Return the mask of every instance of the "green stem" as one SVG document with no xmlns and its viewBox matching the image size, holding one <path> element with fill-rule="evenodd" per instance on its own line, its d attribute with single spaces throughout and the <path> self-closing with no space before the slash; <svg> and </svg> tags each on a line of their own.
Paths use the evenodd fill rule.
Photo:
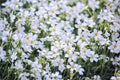
<svg viewBox="0 0 120 80">
<path fill-rule="evenodd" d="M 71 71 L 70 76 L 70 80 L 72 80 L 75 73 L 72 73 Z"/>
</svg>

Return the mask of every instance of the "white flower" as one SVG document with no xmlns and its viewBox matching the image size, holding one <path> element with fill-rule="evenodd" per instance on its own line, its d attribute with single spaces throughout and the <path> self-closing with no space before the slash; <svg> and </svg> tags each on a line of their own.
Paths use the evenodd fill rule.
<svg viewBox="0 0 120 80">
<path fill-rule="evenodd" d="M 99 21 L 102 22 L 105 20 L 111 22 L 113 21 L 114 16 L 112 12 L 105 9 L 106 10 L 101 11 L 99 15 L 98 16 Z"/>
<path fill-rule="evenodd" d="M 45 67 L 46 70 L 45 73 L 50 72 L 50 66 L 48 62 Z"/>
<path fill-rule="evenodd" d="M 112 34 L 111 32 L 112 40 L 113 41 L 114 41 L 118 39 L 119 35 L 119 33 L 117 32 L 113 32 Z"/>
<path fill-rule="evenodd" d="M 94 75 L 93 79 L 94 77 L 94 80 L 101 80 L 101 79 L 99 75 Z"/>
<path fill-rule="evenodd" d="M 110 49 L 111 52 L 116 53 L 118 54 L 120 51 L 120 44 L 117 42 L 112 42 L 112 44 L 107 48 Z"/>
<path fill-rule="evenodd" d="M 4 48 L 0 46 L 0 60 L 1 60 L 5 61 L 6 57 L 6 52 L 2 49 Z"/>
<path fill-rule="evenodd" d="M 77 55 L 74 53 L 66 53 L 68 54 L 64 54 L 66 55 L 64 56 L 68 58 L 68 62 L 74 61 L 74 63 L 77 59 Z"/>
<path fill-rule="evenodd" d="M 37 39 L 37 35 L 34 35 L 31 33 L 27 34 L 25 34 L 25 36 L 21 39 L 22 45 L 22 46 L 24 49 L 25 50 L 29 52 L 31 52 L 32 51 L 31 46 L 33 47 L 37 47 L 36 46 L 38 43 L 39 42 L 35 39 Z"/>
<path fill-rule="evenodd" d="M 110 40 L 109 39 L 101 38 L 99 40 L 100 45 L 109 45 L 110 44 Z"/>
<path fill-rule="evenodd" d="M 117 80 L 115 76 L 113 76 L 109 79 L 112 80 Z"/>
<path fill-rule="evenodd" d="M 29 53 L 25 54 L 26 53 L 22 52 L 21 57 L 23 60 L 29 57 Z"/>
<path fill-rule="evenodd" d="M 116 55 L 116 57 L 111 59 L 113 65 L 118 65 L 119 67 L 120 63 L 120 56 L 117 57 Z"/>
<path fill-rule="evenodd" d="M 68 21 L 61 21 L 60 25 L 59 23 L 58 26 L 59 27 L 60 27 L 64 29 L 64 30 L 68 32 L 73 30 L 73 29 Z"/>
<path fill-rule="evenodd" d="M 86 21 L 88 26 L 92 28 L 95 27 L 95 21 L 94 23 L 93 19 L 89 18 L 91 19 L 88 18 Z"/>
<path fill-rule="evenodd" d="M 78 40 L 77 45 L 81 48 L 79 49 L 86 48 L 84 47 L 88 45 L 88 43 L 87 42 L 83 42 L 81 39 L 80 40 L 78 35 Z"/>
<path fill-rule="evenodd" d="M 80 53 L 82 54 L 80 55 L 89 56 L 90 52 L 90 49 L 85 48 L 81 48 Z"/>
<path fill-rule="evenodd" d="M 12 62 L 17 59 L 17 52 L 13 52 L 11 56 L 11 60 Z"/>
<path fill-rule="evenodd" d="M 61 60 L 59 56 L 57 59 L 56 57 L 56 59 L 52 61 L 52 65 L 54 66 L 58 66 L 58 68 L 62 73 L 65 68 L 64 65 L 64 60 L 62 58 Z"/>
<path fill-rule="evenodd" d="M 67 68 L 71 70 L 69 71 L 72 72 L 76 70 L 76 67 L 74 63 L 72 62 L 70 62 L 70 65 L 67 65 Z"/>
<path fill-rule="evenodd" d="M 12 36 L 15 41 L 17 41 L 19 39 L 17 35 L 18 34 L 15 34 Z"/>
<path fill-rule="evenodd" d="M 41 75 L 42 69 L 42 65 L 39 63 L 37 58 L 35 58 L 35 61 L 31 63 L 32 68 L 31 71 L 33 74 L 33 78 L 34 76 L 37 80 L 37 77 L 39 79 L 40 77 L 40 80 L 41 80 L 41 77 L 42 73 Z"/>
<path fill-rule="evenodd" d="M 44 47 L 42 51 L 39 51 L 38 49 L 39 54 L 40 52 L 39 56 L 42 57 L 42 56 L 48 59 L 52 58 L 51 53 L 48 49 L 44 49 Z"/>
<path fill-rule="evenodd" d="M 1 4 L 7 8 L 9 8 L 15 10 L 19 10 L 19 6 L 20 7 L 24 4 L 18 0 L 13 0 L 9 1 L 4 2 L 6 3 Z"/>
<path fill-rule="evenodd" d="M 75 8 L 76 12 L 75 10 L 76 13 L 81 13 L 85 8 L 86 10 L 86 8 L 85 4 L 81 3 L 82 2 L 77 2 Z"/>
<path fill-rule="evenodd" d="M 59 14 L 59 10 L 58 12 L 57 8 L 53 7 L 49 7 L 48 10 L 49 13 L 48 13 L 51 17 L 53 17 L 51 16 L 56 17 L 56 14 Z"/>
<path fill-rule="evenodd" d="M 21 26 L 18 26 L 17 31 L 16 29 L 15 34 L 19 34 L 24 35 L 25 34 L 24 29 L 25 31 L 25 28 Z"/>
<path fill-rule="evenodd" d="M 4 30 L 4 29 L 8 24 L 8 22 L 6 18 L 2 18 L 4 19 L 0 18 L 0 31 Z"/>
<path fill-rule="evenodd" d="M 115 56 L 111 53 L 117 53 L 117 55 L 120 53 L 120 37 L 119 33 L 120 29 L 120 19 L 119 15 L 120 11 L 119 6 L 119 0 L 106 0 L 108 1 L 102 0 L 70 0 L 72 1 L 66 0 L 7 0 L 4 4 L 3 2 L 0 11 L 0 46 L 1 44 L 0 51 L 0 59 L 3 63 L 9 60 L 13 63 L 9 66 L 10 70 L 15 68 L 15 73 L 20 80 L 28 80 L 32 79 L 37 80 L 62 80 L 62 74 L 65 80 L 69 77 L 72 78 L 77 77 L 76 74 L 80 75 L 86 79 L 87 79 L 85 69 L 88 70 L 87 67 L 90 67 L 94 62 L 97 63 L 99 59 L 99 61 L 103 60 L 107 62 L 111 60 L 111 62 L 115 67 L 120 65 L 120 56 Z M 100 50 L 106 49 L 106 46 L 110 52 L 110 56 L 109 57 L 102 52 L 100 56 L 96 53 Z M 96 79 L 100 80 L 100 76 L 89 73 L 95 76 L 89 77 L 92 79 Z M 119 76 L 115 76 L 111 79 L 115 80 L 119 79 Z M 86 66 L 86 61 L 91 65 Z M 81 67 L 83 63 L 84 68 Z M 71 73 L 75 74 L 71 76 Z M 66 72 L 65 74 L 64 76 L 64 72 Z M 49 44 L 50 41 L 50 46 Z"/>
<path fill-rule="evenodd" d="M 99 58 L 98 54 L 94 54 L 94 52 L 91 52 L 89 56 L 90 58 L 90 62 L 94 62 L 93 61 L 97 62 L 98 60 L 98 56 Z"/>
<path fill-rule="evenodd" d="M 24 69 L 23 64 L 21 60 L 18 60 L 14 63 L 16 64 L 12 67 L 18 70 L 23 71 Z"/>
<path fill-rule="evenodd" d="M 14 22 L 16 16 L 11 13 L 10 16 L 11 23 L 12 22 Z"/>
<path fill-rule="evenodd" d="M 30 80 L 27 78 L 30 74 L 25 72 L 23 74 L 22 72 L 19 76 L 20 79 L 23 80 Z"/>
<path fill-rule="evenodd" d="M 120 28 L 120 26 L 114 25 L 110 25 L 110 30 L 115 31 L 113 32 L 117 32 Z"/>
<path fill-rule="evenodd" d="M 51 56 L 51 58 L 54 58 L 62 54 L 61 53 L 60 51 L 50 51 L 49 53 Z"/>
<path fill-rule="evenodd" d="M 93 11 L 98 8 L 99 8 L 99 1 L 93 0 L 89 0 L 88 3 L 88 4 Z"/>
<path fill-rule="evenodd" d="M 15 25 L 20 26 L 25 25 L 26 20 L 23 16 L 23 18 L 19 18 L 15 23 Z"/>
<path fill-rule="evenodd" d="M 54 72 L 56 73 L 52 73 L 51 76 L 52 80 L 62 80 L 62 77 L 59 72 Z"/>
<path fill-rule="evenodd" d="M 39 63 L 37 58 L 35 58 L 35 60 L 31 65 L 34 70 L 42 72 L 41 71 L 42 65 L 40 64 Z"/>
<path fill-rule="evenodd" d="M 103 33 L 101 31 L 97 31 L 95 28 L 93 33 L 92 31 L 92 34 L 91 34 L 94 39 L 97 40 L 103 36 L 101 34 Z"/>
<path fill-rule="evenodd" d="M 22 38 L 25 34 L 24 29 L 25 31 L 25 28 L 21 26 L 18 26 L 18 28 L 14 33 L 12 37 L 15 41 L 22 40 Z"/>
<path fill-rule="evenodd" d="M 64 51 L 70 53 L 74 52 L 75 48 L 74 50 L 74 46 L 73 48 L 72 45 L 66 45 L 66 48 L 65 46 Z"/>
<path fill-rule="evenodd" d="M 11 33 L 9 31 L 5 31 L 5 29 L 2 33 L 2 40 L 3 42 L 7 42 L 8 38 L 9 35 L 10 37 Z"/>
<path fill-rule="evenodd" d="M 47 19 L 48 17 L 47 11 L 46 8 L 42 7 L 40 7 L 38 11 L 37 10 L 36 15 L 40 16 L 40 19 L 44 19 L 43 18 Z"/>
<path fill-rule="evenodd" d="M 62 48 L 61 43 L 57 41 L 56 40 L 53 44 L 53 46 L 51 46 L 51 50 L 53 51 L 57 51 L 56 52 L 60 49 Z"/>
<path fill-rule="evenodd" d="M 20 12 L 17 14 L 22 18 L 26 18 L 30 15 L 28 11 L 29 10 L 20 9 Z"/>
<path fill-rule="evenodd" d="M 79 72 L 80 75 L 83 75 L 84 70 L 85 71 L 81 66 L 82 65 L 75 64 L 75 66 L 76 70 L 75 68 L 76 72 Z"/>
</svg>

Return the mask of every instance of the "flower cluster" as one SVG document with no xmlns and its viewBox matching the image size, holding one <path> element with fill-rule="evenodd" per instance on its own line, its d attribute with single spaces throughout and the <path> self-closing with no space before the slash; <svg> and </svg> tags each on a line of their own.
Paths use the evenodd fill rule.
<svg viewBox="0 0 120 80">
<path fill-rule="evenodd" d="M 8 72 L 10 74 L 6 74 L 7 77 L 3 78 L 5 76 L 0 74 L 2 78 L 8 80 L 11 74 L 14 75 L 14 80 L 20 79 L 21 80 L 69 80 L 67 79 L 74 80 L 109 80 L 107 79 L 116 80 L 120 77 L 120 72 L 117 76 L 113 74 L 120 68 L 120 4 L 120 0 L 63 0 L 8 0 L 1 4 L 0 13 L 0 55 L 1 65 L 2 65 L 7 66 Z M 4 65 L 6 63 L 9 65 Z M 0 71 L 2 67 L 1 66 Z"/>
</svg>

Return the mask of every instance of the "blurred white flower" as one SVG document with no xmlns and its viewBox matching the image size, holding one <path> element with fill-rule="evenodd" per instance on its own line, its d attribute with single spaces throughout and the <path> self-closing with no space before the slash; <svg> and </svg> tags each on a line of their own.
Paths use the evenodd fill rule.
<svg viewBox="0 0 120 80">
<path fill-rule="evenodd" d="M 2 46 L 0 46 L 0 60 L 5 61 L 6 57 L 6 52 L 4 51 Z"/>
<path fill-rule="evenodd" d="M 99 8 L 99 1 L 95 0 L 89 0 L 88 3 L 88 4 L 93 11 L 94 11 L 94 10 Z"/>
<path fill-rule="evenodd" d="M 120 52 L 120 44 L 117 42 L 112 42 L 112 44 L 107 48 L 110 49 L 111 52 L 118 53 Z"/>
</svg>

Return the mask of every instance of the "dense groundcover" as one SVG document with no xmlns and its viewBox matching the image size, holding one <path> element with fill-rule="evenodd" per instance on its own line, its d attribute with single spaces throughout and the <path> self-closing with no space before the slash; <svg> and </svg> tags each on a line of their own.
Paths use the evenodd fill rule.
<svg viewBox="0 0 120 80">
<path fill-rule="evenodd" d="M 120 0 L 0 0 L 0 80 L 120 80 Z"/>
</svg>

